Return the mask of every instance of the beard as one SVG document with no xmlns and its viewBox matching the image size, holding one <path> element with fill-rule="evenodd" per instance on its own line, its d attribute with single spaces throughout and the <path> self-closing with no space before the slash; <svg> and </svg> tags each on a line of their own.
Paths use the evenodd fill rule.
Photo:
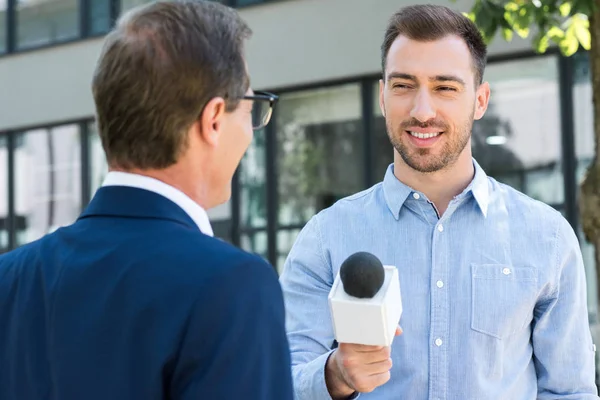
<svg viewBox="0 0 600 400">
<path fill-rule="evenodd" d="M 454 164 L 469 142 L 473 125 L 474 117 L 471 115 L 464 123 L 460 125 L 454 130 L 450 129 L 449 125 L 441 120 L 434 120 L 422 123 L 414 119 L 411 119 L 403 122 L 397 130 L 392 125 L 391 121 L 386 120 L 386 126 L 389 139 L 396 151 L 407 165 L 411 168 L 422 173 L 430 173 L 445 169 Z M 442 149 L 438 154 L 433 154 L 433 149 L 427 148 L 418 148 L 416 149 L 409 145 L 406 131 L 409 127 L 432 128 L 439 129 L 445 137 Z"/>
</svg>

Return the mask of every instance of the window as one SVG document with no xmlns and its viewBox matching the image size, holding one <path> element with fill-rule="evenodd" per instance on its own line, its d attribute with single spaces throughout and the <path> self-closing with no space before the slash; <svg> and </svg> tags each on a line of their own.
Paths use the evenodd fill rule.
<svg viewBox="0 0 600 400">
<path fill-rule="evenodd" d="M 508 184 L 534 198 L 553 205 L 560 205 L 564 200 L 564 189 L 561 153 L 561 127 L 557 59 L 551 56 L 489 64 L 484 79 L 490 83 L 491 95 L 489 106 L 484 118 L 474 123 L 472 135 L 473 155 L 486 172 L 500 181 Z"/>
<path fill-rule="evenodd" d="M 256 231 L 243 233 L 240 236 L 240 247 L 245 250 L 249 252 L 254 253 L 262 257 L 266 260 L 268 260 L 268 235 L 266 230 L 260 230 Z"/>
<path fill-rule="evenodd" d="M 317 212 L 331 205 L 339 199 L 364 189 L 363 126 L 362 122 L 360 85 L 354 83 L 348 85 L 282 94 L 275 110 L 277 166 L 277 186 L 279 207 L 277 221 L 278 229 L 292 230 L 293 235 L 278 232 L 277 264 L 281 267 L 298 230 Z"/>
<path fill-rule="evenodd" d="M 371 133 L 373 136 L 372 166 L 373 172 L 373 179 L 377 182 L 383 181 L 387 168 L 393 163 L 394 153 L 394 149 L 388 137 L 386 125 L 379 103 L 379 94 L 380 90 L 379 81 L 376 81 L 372 88 L 373 92 L 372 96 L 373 100 L 372 108 L 374 116 L 373 125 L 373 129 Z"/>
<path fill-rule="evenodd" d="M 575 154 L 577 162 L 577 168 L 576 173 L 578 185 L 582 183 L 585 174 L 594 157 L 594 126 L 593 95 L 590 70 L 589 53 L 577 53 L 573 58 L 575 75 L 573 93 L 575 148 Z M 597 321 L 598 309 L 597 295 L 598 291 L 595 264 L 595 250 L 593 245 L 586 240 L 581 228 L 579 234 L 585 266 L 588 291 L 588 307 L 593 320 Z"/>
<path fill-rule="evenodd" d="M 0 253 L 6 252 L 9 248 L 9 221 L 8 198 L 9 194 L 8 191 L 8 157 L 7 134 L 0 134 Z"/>
<path fill-rule="evenodd" d="M 6 52 L 7 48 L 7 39 L 6 35 L 7 29 L 7 0 L 0 0 L 0 54 Z"/>
<path fill-rule="evenodd" d="M 240 224 L 242 228 L 257 228 L 266 229 L 267 222 L 266 201 L 266 155 L 265 151 L 266 145 L 266 139 L 265 130 L 264 128 L 254 133 L 254 138 L 252 142 L 244 156 L 239 169 L 239 176 L 241 203 L 242 205 L 240 219 Z"/>
<path fill-rule="evenodd" d="M 108 171 L 107 163 L 101 141 L 97 131 L 96 123 L 92 121 L 88 123 L 89 145 L 89 159 L 90 165 L 89 169 L 90 187 L 89 197 L 92 198 L 97 189 L 101 186 L 104 179 Z"/>
<path fill-rule="evenodd" d="M 579 53 L 574 56 L 575 72 L 573 94 L 574 107 L 575 137 L 575 149 L 577 161 L 577 173 L 578 183 L 582 182 L 584 175 L 594 156 L 594 121 L 591 77 L 590 72 L 589 53 Z"/>
<path fill-rule="evenodd" d="M 150 2 L 150 0 L 121 0 L 121 12 L 123 12 L 140 5 L 145 4 Z"/>
<path fill-rule="evenodd" d="M 66 125 L 47 129 L 38 129 L 20 133 L 15 136 L 15 179 L 15 202 L 16 220 L 24 222 L 18 223 L 16 233 L 17 245 L 21 245 L 35 240 L 59 227 L 73 223 L 81 212 L 81 146 L 79 125 Z"/>
<path fill-rule="evenodd" d="M 260 255 L 266 259 L 268 258 L 267 223 L 266 198 L 266 135 L 265 128 L 255 131 L 253 141 L 246 152 L 238 169 L 240 197 L 240 244 L 243 249 Z"/>
<path fill-rule="evenodd" d="M 89 34 L 93 35 L 97 35 L 105 33 L 109 31 L 112 23 L 111 18 L 111 0 L 89 0 L 89 13 L 87 16 L 89 20 Z"/>
<path fill-rule="evenodd" d="M 20 49 L 39 46 L 50 43 L 60 42 L 79 37 L 79 4 L 78 0 L 16 0 L 17 34 L 17 48 Z"/>
<path fill-rule="evenodd" d="M 230 243 L 232 242 L 232 227 L 231 202 L 229 201 L 208 210 L 207 211 L 208 216 L 215 237 L 222 239 Z"/>
<path fill-rule="evenodd" d="M 232 5 L 233 5 L 237 7 L 241 7 L 249 5 L 259 4 L 268 2 L 270 0 L 231 0 Z"/>
</svg>

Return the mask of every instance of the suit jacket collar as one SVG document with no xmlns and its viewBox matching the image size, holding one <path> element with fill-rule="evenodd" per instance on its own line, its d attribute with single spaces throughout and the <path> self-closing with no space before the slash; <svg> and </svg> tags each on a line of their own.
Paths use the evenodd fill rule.
<svg viewBox="0 0 600 400">
<path fill-rule="evenodd" d="M 182 208 L 172 201 L 161 195 L 151 191 L 138 188 L 122 186 L 107 186 L 99 188 L 90 203 L 83 212 L 79 219 L 99 216 L 108 217 L 142 218 L 167 220 L 184 225 L 190 228 L 199 230 L 197 225 Z"/>
</svg>

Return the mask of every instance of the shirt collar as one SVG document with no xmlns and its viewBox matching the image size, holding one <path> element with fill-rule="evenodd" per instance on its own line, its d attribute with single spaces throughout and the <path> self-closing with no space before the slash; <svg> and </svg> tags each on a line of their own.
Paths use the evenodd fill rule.
<svg viewBox="0 0 600 400">
<path fill-rule="evenodd" d="M 117 171 L 110 171 L 105 178 L 102 186 L 125 186 L 148 190 L 161 195 L 172 201 L 185 211 L 203 233 L 209 236 L 214 235 L 207 213 L 201 206 L 179 190 L 157 179 L 137 174 Z"/>
<path fill-rule="evenodd" d="M 388 166 L 383 181 L 383 187 L 384 197 L 388 207 L 396 219 L 399 219 L 400 210 L 411 193 L 416 191 L 400 181 L 394 174 L 393 163 Z M 474 158 L 473 163 L 475 170 L 474 178 L 464 191 L 456 197 L 462 197 L 471 192 L 475 199 L 483 216 L 486 217 L 489 203 L 489 192 L 487 175 Z"/>
<path fill-rule="evenodd" d="M 470 184 L 465 191 L 466 192 L 470 190 L 479 206 L 480 210 L 485 218 L 486 218 L 489 204 L 489 181 L 487 175 L 474 158 L 473 162 L 475 169 L 475 174 L 474 178 Z"/>
</svg>

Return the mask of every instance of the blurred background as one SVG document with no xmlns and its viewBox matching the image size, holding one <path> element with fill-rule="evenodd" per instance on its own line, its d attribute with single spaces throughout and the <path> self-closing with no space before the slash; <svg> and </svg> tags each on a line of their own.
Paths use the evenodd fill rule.
<svg viewBox="0 0 600 400">
<path fill-rule="evenodd" d="M 223 0 L 238 9 L 255 33 L 246 47 L 253 88 L 275 92 L 281 96 L 270 126 L 256 133 L 254 141 L 235 176 L 231 201 L 208 212 L 217 236 L 266 258 L 280 271 L 293 240 L 309 218 L 338 199 L 380 182 L 393 156 L 377 101 L 380 60 L 379 50 L 388 18 L 402 6 L 416 2 L 404 0 Z M 104 35 L 120 12 L 139 4 L 141 0 L 0 0 L 0 253 L 15 248 L 76 219 L 102 181 L 107 169 L 94 124 L 94 110 L 89 83 Z M 473 153 L 488 174 L 561 211 L 580 235 L 587 273 L 590 320 L 593 326 L 597 318 L 597 292 L 593 248 L 582 238 L 577 209 L 577 187 L 593 154 L 593 116 L 588 54 L 582 51 L 567 59 L 551 48 L 544 56 L 533 53 L 530 40 L 514 39 L 509 43 L 499 38 L 493 41 L 485 77 L 492 87 L 491 104 L 484 119 L 475 123 L 473 135 Z M 470 11 L 472 1 L 433 1 L 463 11 Z"/>
</svg>

